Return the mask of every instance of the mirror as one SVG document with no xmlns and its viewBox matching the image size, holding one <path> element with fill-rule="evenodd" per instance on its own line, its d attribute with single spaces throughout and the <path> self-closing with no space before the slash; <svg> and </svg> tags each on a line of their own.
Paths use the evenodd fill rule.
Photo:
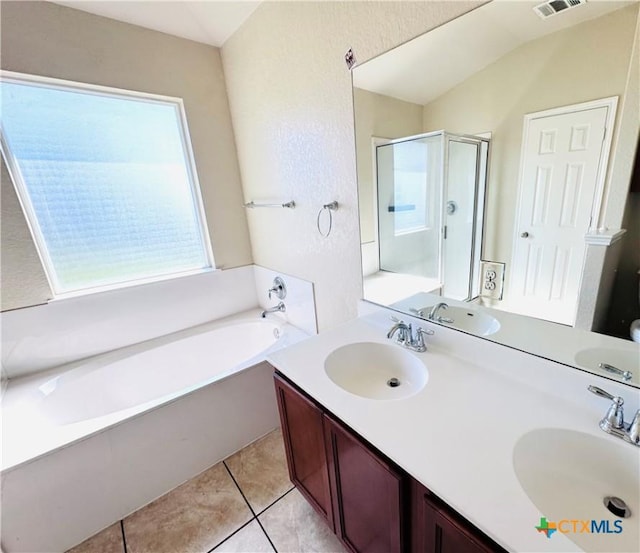
<svg viewBox="0 0 640 553">
<path fill-rule="evenodd" d="M 630 185 L 638 140 L 640 84 L 638 54 L 638 2 L 552 3 L 493 1 L 353 69 L 355 128 L 363 269 L 364 299 L 534 354 L 640 387 L 640 345 L 629 339 L 633 318 L 640 319 L 638 229 L 634 222 L 640 219 L 640 185 Z M 627 287 L 621 293 L 621 275 Z"/>
</svg>

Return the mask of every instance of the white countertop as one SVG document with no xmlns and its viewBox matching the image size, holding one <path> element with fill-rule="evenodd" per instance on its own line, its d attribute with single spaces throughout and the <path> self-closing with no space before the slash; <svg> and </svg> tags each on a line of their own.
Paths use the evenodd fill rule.
<svg viewBox="0 0 640 553">
<path fill-rule="evenodd" d="M 640 405 L 640 394 L 638 390 L 449 329 L 405 316 L 405 321 L 434 329 L 436 335 L 428 337 L 429 350 L 423 354 L 411 353 L 422 359 L 429 372 L 427 385 L 419 392 L 409 398 L 394 400 L 371 400 L 346 392 L 331 381 L 324 371 L 324 360 L 331 351 L 345 344 L 357 342 L 392 343 L 386 339 L 392 310 L 381 310 L 269 355 L 268 360 L 280 371 L 346 424 L 498 543 L 510 551 L 570 552 L 582 550 L 564 535 L 556 533 L 551 540 L 534 530 L 542 515 L 521 487 L 512 465 L 513 448 L 518 439 L 530 430 L 544 428 L 567 428 L 618 442 L 598 429 L 598 422 L 606 412 L 607 402 L 587 392 L 587 385 L 594 384 L 623 397 L 630 414 Z"/>
</svg>

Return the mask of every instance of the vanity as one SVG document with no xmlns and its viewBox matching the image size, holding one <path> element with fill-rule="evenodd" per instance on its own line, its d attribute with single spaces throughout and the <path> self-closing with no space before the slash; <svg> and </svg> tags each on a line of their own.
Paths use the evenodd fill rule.
<svg viewBox="0 0 640 553">
<path fill-rule="evenodd" d="M 640 405 L 640 395 L 636 389 L 412 317 L 403 316 L 403 322 L 435 333 L 425 336 L 426 352 L 415 352 L 387 338 L 394 311 L 368 306 L 369 314 L 268 357 L 275 370 L 274 378 L 291 480 L 350 551 L 483 552 L 522 551 L 640 551 L 640 449 L 604 433 L 598 426 L 608 405 L 586 389 L 593 384 L 625 399 L 628 420 Z M 623 519 L 606 509 L 604 497 L 621 497 L 633 515 Z M 600 532 L 574 533 L 567 521 L 597 521 Z M 543 531 L 546 522 L 565 526 L 548 537 Z M 615 533 L 617 520 L 623 530 Z"/>
<path fill-rule="evenodd" d="M 504 552 L 502 548 L 479 531 L 413 478 L 276 370 L 274 378 L 291 480 L 345 545 L 352 551 L 382 551 L 397 553 L 408 550 L 430 552 L 451 550 L 472 553 Z"/>
</svg>

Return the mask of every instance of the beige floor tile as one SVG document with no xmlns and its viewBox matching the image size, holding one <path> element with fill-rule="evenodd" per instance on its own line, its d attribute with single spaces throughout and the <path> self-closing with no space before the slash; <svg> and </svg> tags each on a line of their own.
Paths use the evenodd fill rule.
<svg viewBox="0 0 640 553">
<path fill-rule="evenodd" d="M 345 553 L 346 549 L 341 544 L 322 518 L 314 510 L 297 490 L 293 490 L 258 517 L 263 525 L 265 530 L 279 553 L 310 553 L 314 552 L 321 553 Z"/>
<path fill-rule="evenodd" d="M 252 518 L 251 512 L 222 463 L 220 463 L 124 519 L 125 536 L 128 553 L 203 553 L 211 549 Z"/>
<path fill-rule="evenodd" d="M 219 546 L 214 549 L 214 553 L 275 553 L 265 534 L 256 520 L 254 520 L 235 534 L 230 538 Z"/>
<path fill-rule="evenodd" d="M 246 498 L 255 512 L 259 513 L 293 487 L 289 479 L 285 453 L 281 430 L 277 429 L 229 458 L 225 461 Z"/>
<path fill-rule="evenodd" d="M 114 524 L 71 549 L 66 553 L 124 553 L 124 546 L 120 522 Z"/>
</svg>

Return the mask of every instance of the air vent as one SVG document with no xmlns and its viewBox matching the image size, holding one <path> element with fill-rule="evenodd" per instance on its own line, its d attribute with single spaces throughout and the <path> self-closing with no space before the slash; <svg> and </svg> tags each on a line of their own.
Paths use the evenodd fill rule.
<svg viewBox="0 0 640 553">
<path fill-rule="evenodd" d="M 578 6 L 584 4 L 588 0 L 551 0 L 541 4 L 533 8 L 537 15 L 544 19 L 555 15 L 561 12 Z"/>
</svg>

